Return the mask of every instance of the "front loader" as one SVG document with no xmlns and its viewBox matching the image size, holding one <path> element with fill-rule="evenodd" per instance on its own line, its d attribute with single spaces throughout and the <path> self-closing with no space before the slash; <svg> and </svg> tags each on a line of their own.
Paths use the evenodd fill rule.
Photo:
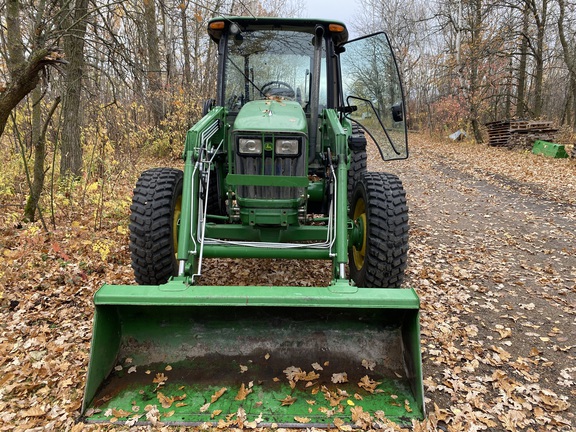
<svg viewBox="0 0 576 432">
<path fill-rule="evenodd" d="M 135 187 L 130 216 L 130 247 L 136 282 L 133 286 L 104 285 L 96 294 L 93 337 L 82 411 L 82 421 L 206 425 L 222 428 L 267 426 L 300 427 L 376 427 L 386 421 L 405 423 L 425 417 L 419 335 L 419 299 L 413 289 L 399 288 L 403 280 L 408 250 L 408 211 L 401 181 L 393 174 L 367 171 L 367 144 L 376 146 L 384 160 L 404 159 L 408 156 L 404 101 L 397 66 L 386 34 L 380 33 L 350 41 L 344 24 L 327 20 L 238 17 L 213 18 L 208 25 L 209 36 L 218 46 L 218 84 L 216 98 L 205 103 L 203 118 L 188 131 L 183 153 L 184 169 L 156 168 L 142 173 Z M 202 284 L 203 260 L 213 258 L 240 258 L 326 260 L 332 263 L 332 280 L 328 286 L 206 286 Z"/>
</svg>

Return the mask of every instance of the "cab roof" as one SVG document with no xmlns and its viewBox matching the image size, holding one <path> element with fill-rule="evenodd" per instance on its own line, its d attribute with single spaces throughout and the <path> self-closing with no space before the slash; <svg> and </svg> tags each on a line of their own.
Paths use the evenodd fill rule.
<svg viewBox="0 0 576 432">
<path fill-rule="evenodd" d="M 313 33 L 317 25 L 323 26 L 325 33 L 331 35 L 333 41 L 336 46 L 344 44 L 348 39 L 348 31 L 345 24 L 340 21 L 310 18 L 291 18 L 269 17 L 225 16 L 227 17 L 216 17 L 211 19 L 208 24 L 208 33 L 214 42 L 219 42 L 223 34 L 225 34 L 233 23 L 237 24 L 241 30 L 278 29 L 289 31 L 308 30 Z"/>
</svg>

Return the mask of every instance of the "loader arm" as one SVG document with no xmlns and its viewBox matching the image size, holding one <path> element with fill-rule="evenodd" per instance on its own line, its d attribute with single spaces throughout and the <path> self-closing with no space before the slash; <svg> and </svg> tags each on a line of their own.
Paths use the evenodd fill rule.
<svg viewBox="0 0 576 432">
<path fill-rule="evenodd" d="M 347 136 L 339 120 L 335 110 L 324 110 L 322 114 L 323 122 L 323 131 L 322 142 L 329 150 L 329 154 L 332 171 L 335 171 L 336 177 L 336 190 L 334 191 L 335 201 L 334 209 L 336 216 L 336 237 L 335 252 L 336 256 L 334 273 L 336 279 L 346 279 L 345 266 L 348 260 L 347 254 L 348 248 L 348 228 L 349 224 L 347 206 L 347 183 L 348 179 L 347 174 L 348 170 L 347 159 Z"/>
<path fill-rule="evenodd" d="M 210 161 L 211 156 L 218 150 L 219 144 L 223 142 L 226 133 L 225 120 L 226 110 L 222 107 L 215 107 L 210 111 L 198 122 L 187 133 L 183 157 L 185 162 L 183 186 L 182 205 L 178 235 L 178 242 L 177 259 L 179 263 L 178 270 L 178 276 L 192 275 L 197 272 L 198 262 L 201 258 L 202 246 L 198 240 L 198 222 L 205 209 L 205 199 L 195 201 L 194 197 L 206 196 L 205 192 L 200 190 L 203 186 L 200 181 L 209 181 Z"/>
</svg>

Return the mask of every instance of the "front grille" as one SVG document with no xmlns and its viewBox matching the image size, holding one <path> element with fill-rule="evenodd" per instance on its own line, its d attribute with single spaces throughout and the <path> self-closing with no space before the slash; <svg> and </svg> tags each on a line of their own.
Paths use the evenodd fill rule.
<svg viewBox="0 0 576 432">
<path fill-rule="evenodd" d="M 306 164 L 304 147 L 301 140 L 300 146 L 301 150 L 299 155 L 295 156 L 281 156 L 275 155 L 273 150 L 264 150 L 262 155 L 241 155 L 236 152 L 236 173 L 240 174 L 270 176 L 306 176 Z M 258 186 L 238 186 L 236 193 L 239 198 L 264 199 L 299 199 L 304 193 L 304 188 L 298 187 Z M 272 142 L 269 138 L 265 142 Z"/>
</svg>

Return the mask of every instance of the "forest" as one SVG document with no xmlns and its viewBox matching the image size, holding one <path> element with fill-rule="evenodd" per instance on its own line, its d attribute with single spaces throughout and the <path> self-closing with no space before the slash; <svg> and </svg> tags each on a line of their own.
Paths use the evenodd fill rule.
<svg viewBox="0 0 576 432">
<path fill-rule="evenodd" d="M 426 417 L 407 426 L 395 424 L 379 412 L 363 412 L 352 398 L 338 398 L 340 413 L 319 404 L 308 412 L 330 412 L 322 420 L 329 430 L 376 429 L 396 432 L 477 431 L 573 431 L 576 423 L 576 347 L 573 334 L 576 305 L 576 149 L 576 0 L 355 0 L 357 8 L 345 23 L 354 37 L 385 30 L 392 44 L 404 86 L 410 159 L 384 162 L 372 144 L 361 162 L 372 172 L 397 174 L 405 186 L 410 218 L 410 241 L 404 287 L 415 288 L 420 300 L 420 336 Z M 104 2 L 97 0 L 0 0 L 0 237 L 0 431 L 108 431 L 191 430 L 166 427 L 176 405 L 207 407 L 185 394 L 171 400 L 154 395 L 147 411 L 103 410 L 104 424 L 85 424 L 80 420 L 93 333 L 94 293 L 105 284 L 135 285 L 131 260 L 129 223 L 136 181 L 144 170 L 160 166 L 181 168 L 186 131 L 197 122 L 216 92 L 217 48 L 206 32 L 209 20 L 217 16 L 303 17 L 305 0 L 131 0 Z M 334 272 L 329 262 L 298 260 L 207 258 L 201 282 L 206 285 L 313 286 L 330 281 Z M 572 158 L 552 159 L 526 150 L 490 147 L 487 123 L 514 121 L 550 122 L 558 132 L 554 141 L 572 150 Z M 226 415 L 213 410 L 211 421 L 199 425 L 200 430 L 287 430 L 260 426 L 262 414 L 242 410 Z M 466 132 L 461 142 L 447 138 L 455 131 Z M 276 405 L 295 402 L 289 395 Z M 352 413 L 347 424 L 338 415 Z"/>
</svg>

